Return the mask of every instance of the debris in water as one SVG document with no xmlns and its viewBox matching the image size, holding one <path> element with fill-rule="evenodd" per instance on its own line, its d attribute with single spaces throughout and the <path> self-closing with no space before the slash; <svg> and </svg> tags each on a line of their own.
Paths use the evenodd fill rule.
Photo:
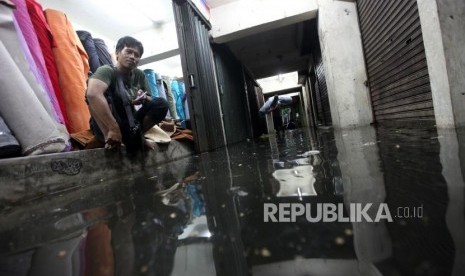
<svg viewBox="0 0 465 276">
<path fill-rule="evenodd" d="M 348 236 L 352 236 L 353 234 L 353 233 L 352 229 L 346 228 L 348 229 L 345 229 L 344 233 Z"/>
<path fill-rule="evenodd" d="M 58 257 L 62 257 L 66 256 L 67 252 L 64 250 L 62 250 L 58 252 Z"/>
<path fill-rule="evenodd" d="M 376 142 L 368 142 L 366 143 L 365 143 L 361 146 L 371 146 L 376 145 Z"/>
<path fill-rule="evenodd" d="M 335 244 L 338 245 L 344 245 L 345 243 L 345 239 L 342 237 L 336 237 L 335 240 Z"/>
<path fill-rule="evenodd" d="M 148 266 L 142 266 L 140 270 L 141 273 L 147 273 L 148 271 Z"/>
<path fill-rule="evenodd" d="M 316 150 L 312 150 L 308 151 L 302 154 L 298 155 L 299 156 L 304 157 L 308 157 L 312 155 L 315 155 L 320 153 L 320 151 Z"/>
<path fill-rule="evenodd" d="M 263 257 L 269 257 L 271 256 L 271 252 L 266 248 L 261 249 L 261 252 L 260 252 Z"/>
</svg>

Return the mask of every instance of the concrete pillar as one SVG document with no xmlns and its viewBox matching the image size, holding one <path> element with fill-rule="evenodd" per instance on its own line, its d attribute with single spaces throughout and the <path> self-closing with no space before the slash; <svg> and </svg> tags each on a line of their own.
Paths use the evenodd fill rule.
<svg viewBox="0 0 465 276">
<path fill-rule="evenodd" d="M 268 134 L 275 134 L 276 132 L 274 128 L 274 124 L 273 117 L 272 113 L 268 113 L 266 116 L 266 121 Z"/>
<path fill-rule="evenodd" d="M 435 1 L 437 0 L 417 0 L 427 61 L 430 80 L 437 128 L 465 126 L 465 79 L 464 75 L 465 69 L 465 52 L 463 47 L 465 40 L 465 1 L 447 0 Z"/>
<path fill-rule="evenodd" d="M 333 124 L 334 128 L 343 128 L 366 125 L 370 124 L 373 120 L 370 96 L 368 88 L 364 84 L 367 79 L 363 50 L 356 6 L 356 3 L 330 0 L 319 0 L 318 30 L 328 92 Z"/>
<path fill-rule="evenodd" d="M 310 125 L 308 114 L 307 109 L 308 111 L 308 95 L 309 95 L 305 85 L 302 86 L 302 90 L 300 93 L 300 103 L 301 105 L 299 111 L 300 120 L 301 120 L 303 128 L 304 127 L 309 127 Z"/>
</svg>

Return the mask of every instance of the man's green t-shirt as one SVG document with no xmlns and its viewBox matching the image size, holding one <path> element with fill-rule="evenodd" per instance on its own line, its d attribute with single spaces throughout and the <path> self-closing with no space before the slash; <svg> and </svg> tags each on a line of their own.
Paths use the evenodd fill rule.
<svg viewBox="0 0 465 276">
<path fill-rule="evenodd" d="M 135 68 L 129 77 L 123 76 L 123 81 L 126 88 L 128 92 L 129 99 L 134 99 L 139 89 L 147 92 L 147 96 L 151 96 L 151 91 L 144 73 L 140 69 Z M 116 83 L 116 71 L 112 66 L 108 65 L 104 65 L 99 67 L 96 71 L 90 78 L 94 78 L 102 81 L 107 84 L 110 88 L 115 87 Z"/>
</svg>

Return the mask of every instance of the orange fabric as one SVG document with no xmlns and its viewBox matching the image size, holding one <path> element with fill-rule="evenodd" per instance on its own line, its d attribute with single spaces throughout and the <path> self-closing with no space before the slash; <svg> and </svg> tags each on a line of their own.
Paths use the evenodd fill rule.
<svg viewBox="0 0 465 276">
<path fill-rule="evenodd" d="M 192 134 L 192 131 L 190 130 L 184 129 L 186 130 L 181 130 L 177 129 L 175 133 L 171 136 L 172 139 L 177 140 L 185 140 L 194 141 Z"/>
<path fill-rule="evenodd" d="M 84 275 L 89 276 L 97 275 L 102 276 L 110 276 L 114 275 L 114 256 L 113 249 L 111 245 L 111 231 L 107 225 L 102 223 L 100 223 L 88 230 L 86 241 L 85 254 L 86 266 Z"/>
<path fill-rule="evenodd" d="M 44 12 L 56 44 L 53 50 L 56 62 L 59 77 L 59 81 L 65 106 L 66 114 L 69 121 L 69 131 L 71 134 L 89 129 L 89 124 L 90 114 L 85 100 L 86 82 L 89 70 L 89 66 L 86 53 L 74 30 L 73 26 L 64 13 L 47 8 Z"/>
</svg>

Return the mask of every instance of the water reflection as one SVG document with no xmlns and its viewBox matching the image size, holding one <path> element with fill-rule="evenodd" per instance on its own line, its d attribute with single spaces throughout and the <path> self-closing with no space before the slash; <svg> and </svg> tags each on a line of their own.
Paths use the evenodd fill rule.
<svg viewBox="0 0 465 276">
<path fill-rule="evenodd" d="M 396 216 L 393 223 L 388 223 L 388 229 L 393 245 L 393 257 L 381 266 L 384 273 L 395 271 L 404 275 L 451 275 L 455 252 L 450 233 L 445 222 L 445 218 L 448 202 L 448 193 L 446 180 L 442 173 L 443 166 L 440 161 L 441 148 L 438 139 L 438 135 L 435 129 L 400 129 L 378 128 L 377 133 L 380 140 L 379 147 L 383 165 L 386 191 L 386 201 L 392 208 L 407 207 L 411 209 L 417 206 L 422 206 L 424 213 L 423 218 L 418 219 L 410 218 L 404 218 L 404 213 Z"/>
<path fill-rule="evenodd" d="M 335 139 L 338 152 L 337 159 L 338 157 L 342 178 L 344 203 L 347 208 L 354 203 L 373 204 L 368 213 L 373 219 L 381 203 L 385 202 L 386 196 L 385 185 L 381 165 L 375 130 L 369 127 L 354 129 L 335 131 Z M 352 223 L 354 248 L 358 263 L 358 270 L 361 275 L 382 275 L 375 264 L 383 261 L 392 256 L 392 243 L 389 236 L 386 225 L 386 221 L 382 221 L 375 223 L 363 221 Z"/>
<path fill-rule="evenodd" d="M 454 244 L 455 252 L 455 257 L 453 261 L 453 266 L 451 275 L 465 275 L 465 238 L 464 234 L 465 226 L 465 218 L 464 214 L 465 206 L 465 187 L 463 173 L 463 167 L 464 163 L 460 158 L 465 152 L 465 140 L 463 129 L 458 130 L 458 133 L 452 130 L 438 129 L 438 139 L 441 149 L 440 154 L 440 158 L 443 168 L 442 173 L 447 183 L 448 196 L 449 201 L 446 213 L 446 223 Z"/>
<path fill-rule="evenodd" d="M 465 275 L 465 186 L 464 182 L 465 132 L 461 130 L 366 128 L 339 131 L 325 130 L 316 132 L 297 130 L 284 132 L 257 143 L 247 143 L 148 169 L 145 173 L 102 182 L 79 191 L 33 203 L 3 213 L 0 220 L 0 275 L 268 275 Z M 367 213 L 373 218 L 380 204 L 388 204 L 393 221 L 367 222 L 308 222 L 303 215 L 290 223 L 263 222 L 264 203 L 343 204 L 346 215 L 352 203 L 373 204 Z M 406 211 L 422 207 L 422 217 L 406 217 Z"/>
<path fill-rule="evenodd" d="M 199 271 L 209 270 L 214 272 L 204 275 L 215 275 L 212 257 L 207 258 L 203 265 L 192 261 L 193 252 L 191 248 L 202 247 L 208 248 L 210 235 L 206 226 L 205 203 L 199 182 L 201 177 L 195 167 L 193 158 L 171 163 L 154 169 L 148 174 L 134 175 L 93 186 L 73 194 L 65 194 L 53 199 L 39 202 L 35 205 L 19 207 L 2 215 L 0 246 L 0 275 L 172 275 L 173 271 L 180 275 L 187 274 L 190 268 Z"/>
</svg>

